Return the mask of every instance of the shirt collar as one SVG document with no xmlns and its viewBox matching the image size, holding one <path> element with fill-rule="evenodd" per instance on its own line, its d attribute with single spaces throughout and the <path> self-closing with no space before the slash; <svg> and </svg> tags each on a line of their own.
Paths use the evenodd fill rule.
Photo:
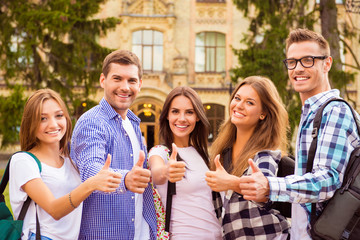
<svg viewBox="0 0 360 240">
<path fill-rule="evenodd" d="M 316 112 L 320 107 L 322 105 L 328 100 L 332 98 L 339 98 L 340 96 L 340 91 L 336 89 L 333 89 L 328 91 L 322 92 L 307 99 L 304 104 L 304 108 L 306 109 L 310 108 L 312 112 Z"/>
<path fill-rule="evenodd" d="M 120 114 L 117 113 L 112 106 L 108 103 L 104 97 L 103 97 L 100 102 L 99 105 L 103 108 L 105 113 L 106 113 L 110 120 L 116 118 L 121 119 L 121 118 Z M 140 122 L 140 119 L 130 110 L 127 111 L 127 116 L 131 121 Z"/>
</svg>

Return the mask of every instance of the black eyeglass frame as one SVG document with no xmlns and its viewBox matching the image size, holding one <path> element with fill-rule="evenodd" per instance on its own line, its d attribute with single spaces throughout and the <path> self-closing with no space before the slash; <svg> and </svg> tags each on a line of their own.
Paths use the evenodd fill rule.
<svg viewBox="0 0 360 240">
<path fill-rule="evenodd" d="M 288 70 L 292 70 L 296 68 L 298 62 L 300 62 L 301 65 L 305 68 L 310 68 L 314 66 L 315 60 L 315 59 L 319 59 L 324 60 L 329 57 L 325 55 L 323 56 L 305 56 L 299 59 L 291 58 L 283 60 L 283 62 Z M 303 62 L 302 64 L 302 59 L 304 59 L 305 58 L 312 58 L 313 62 L 311 66 L 304 66 Z M 290 60 L 295 60 L 296 62 L 294 67 L 290 68 L 288 66 L 287 61 Z"/>
</svg>

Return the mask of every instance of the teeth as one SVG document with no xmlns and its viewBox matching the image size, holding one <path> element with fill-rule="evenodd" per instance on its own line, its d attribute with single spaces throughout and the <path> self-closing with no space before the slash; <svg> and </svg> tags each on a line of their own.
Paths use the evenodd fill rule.
<svg viewBox="0 0 360 240">
<path fill-rule="evenodd" d="M 238 112 L 234 112 L 234 115 L 239 117 L 243 117 L 244 115 Z"/>
<path fill-rule="evenodd" d="M 296 80 L 298 81 L 307 80 L 309 78 L 305 77 L 297 77 Z"/>
<path fill-rule="evenodd" d="M 47 132 L 49 134 L 54 134 L 59 132 L 61 130 L 55 130 L 57 131 Z"/>
<path fill-rule="evenodd" d="M 130 95 L 125 95 L 117 94 L 117 96 L 122 97 L 128 97 Z"/>
<path fill-rule="evenodd" d="M 186 128 L 188 126 L 179 125 L 175 125 L 176 127 L 181 128 Z"/>
</svg>

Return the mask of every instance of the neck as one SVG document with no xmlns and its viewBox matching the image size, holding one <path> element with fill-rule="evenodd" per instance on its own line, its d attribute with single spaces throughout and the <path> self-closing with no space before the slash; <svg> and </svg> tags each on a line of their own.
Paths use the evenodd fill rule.
<svg viewBox="0 0 360 240">
<path fill-rule="evenodd" d="M 254 128 L 247 129 L 238 127 L 237 129 L 237 133 L 235 142 L 233 146 L 233 153 L 236 155 L 241 152 L 245 145 L 248 141 L 252 135 L 254 130 Z"/>
<path fill-rule="evenodd" d="M 29 151 L 31 152 L 39 158 L 40 160 L 45 158 L 46 159 L 58 159 L 60 155 L 60 153 L 59 144 L 48 145 L 44 144 L 40 144 Z"/>
</svg>

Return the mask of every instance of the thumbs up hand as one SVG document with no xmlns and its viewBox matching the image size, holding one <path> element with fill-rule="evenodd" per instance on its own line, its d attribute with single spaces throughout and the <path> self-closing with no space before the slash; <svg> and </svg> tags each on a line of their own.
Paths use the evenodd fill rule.
<svg viewBox="0 0 360 240">
<path fill-rule="evenodd" d="M 186 165 L 185 162 L 181 161 L 178 162 L 176 159 L 177 153 L 177 147 L 174 142 L 172 145 L 172 153 L 166 165 L 165 171 L 165 175 L 167 179 L 171 182 L 176 182 L 182 180 L 185 175 L 186 167 L 185 169 Z"/>
<path fill-rule="evenodd" d="M 248 200 L 252 200 L 258 202 L 265 202 L 267 201 L 270 190 L 268 179 L 267 179 L 257 166 L 252 159 L 249 159 L 249 165 L 252 172 L 250 176 L 242 176 L 239 181 L 240 194 L 242 194 L 244 198 Z"/>
<path fill-rule="evenodd" d="M 137 162 L 130 171 L 126 174 L 125 179 L 125 185 L 127 189 L 135 193 L 137 193 L 142 194 L 150 181 L 151 172 L 147 169 L 144 169 L 143 166 L 145 159 L 145 153 L 141 150 L 139 154 L 139 159 Z"/>
<path fill-rule="evenodd" d="M 233 188 L 231 186 L 237 177 L 232 175 L 228 174 L 221 164 L 220 161 L 220 155 L 217 155 L 214 160 L 214 162 L 216 169 L 215 171 L 210 171 L 206 172 L 206 176 L 205 179 L 209 187 L 214 191 L 220 192 L 221 191 L 225 191 Z"/>
<path fill-rule="evenodd" d="M 92 186 L 93 190 L 97 190 L 105 192 L 113 192 L 118 188 L 120 183 L 121 183 L 121 179 L 122 175 L 120 173 L 116 173 L 109 170 L 109 169 L 111 162 L 111 155 L 109 154 L 108 153 L 106 161 L 104 165 L 100 171 L 94 176 L 90 178 L 89 178 L 91 182 L 90 186 Z"/>
</svg>

